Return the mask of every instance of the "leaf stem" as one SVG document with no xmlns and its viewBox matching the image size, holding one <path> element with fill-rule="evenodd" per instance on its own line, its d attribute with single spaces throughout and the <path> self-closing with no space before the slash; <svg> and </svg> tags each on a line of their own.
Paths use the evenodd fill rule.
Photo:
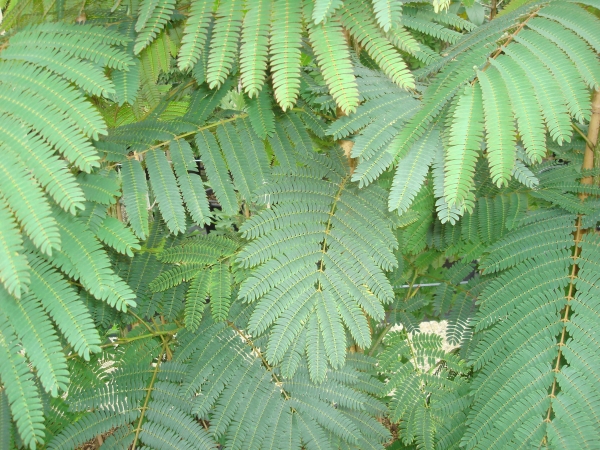
<svg viewBox="0 0 600 450">
<path fill-rule="evenodd" d="M 172 136 L 173 138 L 148 147 L 148 149 L 141 151 L 137 152 L 136 151 L 134 155 L 128 156 L 128 159 L 136 159 L 147 152 L 164 146 L 170 143 L 171 141 L 180 139 L 196 134 L 201 131 L 217 127 L 217 126 L 234 121 L 238 119 L 247 117 L 249 115 L 246 113 L 242 113 L 229 118 L 218 121 L 205 126 L 200 127 L 192 131 L 186 132 L 179 135 Z"/>
<path fill-rule="evenodd" d="M 377 348 L 381 343 L 385 336 L 390 330 L 393 327 L 394 323 L 387 324 L 379 335 L 376 341 L 374 342 L 369 351 L 368 356 L 372 356 Z M 406 294 L 404 301 L 406 302 L 408 299 L 413 297 L 416 293 L 418 289 L 411 293 L 412 287 L 415 283 L 416 280 L 419 275 L 415 270 L 415 273 Z"/>
<path fill-rule="evenodd" d="M 500 45 L 496 51 L 489 59 L 495 60 L 503 51 L 506 46 L 511 43 L 516 36 L 520 33 L 528 22 L 530 20 L 537 15 L 537 14 L 542 7 L 541 5 L 537 9 L 530 13 L 529 17 L 519 24 L 515 30 L 507 39 L 502 45 Z M 483 67 L 480 71 L 485 71 L 491 65 L 488 59 Z M 475 77 L 471 83 L 472 86 L 476 83 L 477 77 Z"/>
<path fill-rule="evenodd" d="M 571 123 L 572 128 L 583 138 L 587 145 L 588 146 L 592 148 L 594 147 L 594 145 L 575 123 Z"/>
<path fill-rule="evenodd" d="M 567 323 L 569 320 L 570 306 L 576 292 L 575 282 L 578 270 L 578 260 L 581 251 L 580 244 L 586 231 L 582 227 L 582 216 L 580 213 L 577 218 L 574 240 L 573 260 L 565 306 L 561 313 L 563 326 L 558 344 L 557 342 L 558 349 L 556 361 L 553 371 L 556 375 L 561 369 L 562 348 L 565 344 L 565 340 L 567 336 Z M 598 142 L 600 130 L 600 89 L 594 93 L 592 101 L 592 116 L 590 120 L 582 169 L 589 170 L 594 168 L 594 142 Z M 556 397 L 557 379 L 555 374 L 549 396 L 551 400 L 544 422 L 550 423 L 553 411 L 552 399 Z M 581 184 L 588 185 L 593 184 L 593 176 L 582 178 Z M 540 445 L 546 445 L 548 437 L 544 436 Z M 579 198 L 584 201 L 588 194 L 582 193 Z"/>
<path fill-rule="evenodd" d="M 100 346 L 101 348 L 112 347 L 110 346 L 120 345 L 132 342 L 137 340 L 156 337 L 161 336 L 168 335 L 172 336 L 180 330 L 180 328 L 173 330 L 161 331 L 157 331 L 152 333 L 140 335 L 129 338 L 125 337 L 126 338 L 120 338 L 108 344 L 104 344 Z"/>
<path fill-rule="evenodd" d="M 281 391 L 287 401 L 292 397 L 282 388 L 283 383 L 278 377 L 263 355 L 259 348 L 256 347 L 251 339 L 237 327 L 234 323 L 230 321 L 226 321 L 227 325 L 235 331 L 242 339 L 246 344 L 250 346 L 255 354 L 261 359 L 263 364 L 267 370 L 271 373 L 271 375 L 277 384 L 281 385 Z"/>
<path fill-rule="evenodd" d="M 140 418 L 136 427 L 136 431 L 133 443 L 132 444 L 131 450 L 135 450 L 141 429 L 143 420 L 148 406 L 149 401 L 158 372 L 161 364 L 162 358 L 166 351 L 167 343 L 166 341 L 163 341 L 162 351 L 159 356 L 157 360 L 156 364 L 148 389 L 143 406 L 142 407 Z"/>
</svg>

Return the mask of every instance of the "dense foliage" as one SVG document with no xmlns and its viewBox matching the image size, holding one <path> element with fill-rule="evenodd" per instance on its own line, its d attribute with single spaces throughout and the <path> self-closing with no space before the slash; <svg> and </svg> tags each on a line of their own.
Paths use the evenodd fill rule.
<svg viewBox="0 0 600 450">
<path fill-rule="evenodd" d="M 435 449 L 598 448 L 600 437 L 600 199 L 600 3 L 596 0 L 513 1 L 502 7 L 471 2 L 374 0 L 118 0 L 114 2 L 0 0 L 0 149 L 0 449 L 74 449 L 91 440 L 107 449 L 271 449 L 404 448 Z M 448 321 L 446 337 L 420 331 L 422 321 Z"/>
</svg>

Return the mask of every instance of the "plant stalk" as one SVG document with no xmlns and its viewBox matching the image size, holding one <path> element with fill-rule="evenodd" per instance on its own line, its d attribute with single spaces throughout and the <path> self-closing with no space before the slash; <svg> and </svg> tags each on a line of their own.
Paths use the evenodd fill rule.
<svg viewBox="0 0 600 450">
<path fill-rule="evenodd" d="M 598 138 L 600 130 L 600 90 L 597 90 L 594 94 L 592 101 L 591 112 L 591 116 L 588 131 L 582 169 L 589 170 L 594 168 L 594 154 L 598 147 L 599 142 Z M 592 176 L 582 178 L 581 183 L 584 184 L 593 184 L 594 181 Z M 600 161 L 596 161 L 597 164 Z"/>
<path fill-rule="evenodd" d="M 569 320 L 571 302 L 574 298 L 576 293 L 575 282 L 577 275 L 578 268 L 577 261 L 581 253 L 580 243 L 586 231 L 582 226 L 582 216 L 578 215 L 576 222 L 576 229 L 574 237 L 573 264 L 571 267 L 570 279 L 567 296 L 567 302 L 564 308 L 561 312 L 563 327 L 558 344 L 558 351 L 555 365 L 553 372 L 557 373 L 561 371 L 562 348 L 565 345 L 567 336 L 567 323 Z M 590 170 L 594 168 L 594 151 L 597 146 L 600 127 L 600 89 L 594 93 L 592 101 L 592 114 L 587 137 L 582 170 Z M 552 400 L 557 394 L 557 379 L 555 375 L 549 396 Z M 544 421 L 548 423 L 552 421 L 552 416 L 553 408 L 551 402 Z M 581 184 L 591 185 L 594 181 L 592 176 L 581 178 Z M 579 196 L 583 202 L 588 195 L 582 192 Z M 543 437 L 541 445 L 547 445 L 547 436 Z"/>
</svg>

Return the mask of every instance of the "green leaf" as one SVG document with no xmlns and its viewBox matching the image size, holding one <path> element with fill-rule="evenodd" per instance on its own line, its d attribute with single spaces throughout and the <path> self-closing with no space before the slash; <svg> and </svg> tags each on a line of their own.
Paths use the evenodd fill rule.
<svg viewBox="0 0 600 450">
<path fill-rule="evenodd" d="M 113 72 L 112 79 L 114 83 L 115 95 L 115 100 L 119 106 L 121 106 L 126 103 L 133 105 L 137 97 L 141 81 L 141 69 L 139 60 L 135 60 L 133 65 L 129 67 L 129 71 L 117 71 Z"/>
<path fill-rule="evenodd" d="M 217 10 L 215 23 L 211 38 L 210 50 L 208 61 L 206 76 L 207 83 L 211 89 L 221 87 L 232 69 L 238 48 L 238 43 L 243 17 L 243 4 L 242 0 L 223 0 L 219 5 Z"/>
<path fill-rule="evenodd" d="M 462 95 L 458 96 L 457 102 L 452 117 L 452 121 L 449 132 L 450 136 L 445 158 L 444 171 L 444 198 L 449 207 L 461 206 L 469 196 L 469 192 L 473 189 L 473 181 L 475 173 L 475 166 L 480 152 L 483 135 L 483 117 L 482 96 L 479 84 L 472 86 L 466 86 Z"/>
<path fill-rule="evenodd" d="M 231 89 L 233 85 L 232 80 L 226 80 L 220 88 L 215 90 L 210 91 L 203 87 L 201 87 L 192 94 L 188 111 L 184 117 L 194 123 L 203 124 L 206 120 L 220 104 L 223 99 Z"/>
<path fill-rule="evenodd" d="M 137 408 L 129 408 L 120 410 L 117 415 L 109 411 L 98 410 L 85 415 L 81 418 L 65 427 L 58 435 L 54 436 L 48 444 L 48 449 L 57 449 L 76 448 L 100 435 L 102 435 L 112 430 L 121 430 L 124 428 L 119 428 L 138 419 L 141 411 Z M 104 446 L 108 447 L 109 439 L 106 439 Z"/>
<path fill-rule="evenodd" d="M 127 213 L 128 219 L 133 230 L 140 239 L 145 239 L 149 232 L 148 225 L 148 188 L 145 173 L 139 161 L 132 159 L 128 159 L 122 163 L 121 170 L 121 174 L 123 186 L 123 200 Z"/>
<path fill-rule="evenodd" d="M 326 354 L 333 368 L 337 369 L 343 366 L 345 362 L 346 350 L 346 340 L 339 311 L 334 300 L 328 291 L 321 291 L 316 300 L 316 310 L 320 329 L 324 339 Z"/>
<path fill-rule="evenodd" d="M 590 111 L 589 102 L 589 97 L 585 83 L 579 74 L 578 70 L 572 66 L 567 56 L 559 49 L 548 40 L 533 31 L 527 30 L 515 37 L 516 41 L 531 50 L 550 71 L 558 83 L 562 88 L 562 96 L 571 116 L 580 122 L 589 120 Z"/>
<path fill-rule="evenodd" d="M 134 54 L 138 54 L 152 43 L 156 37 L 166 25 L 173 13 L 175 8 L 176 0 L 143 0 L 140 9 L 140 15 L 135 27 L 138 32 L 134 48 Z"/>
<path fill-rule="evenodd" d="M 194 449 L 208 450 L 213 448 L 214 444 L 208 432 L 204 429 L 200 423 L 190 417 L 183 409 L 175 407 L 171 402 L 155 401 L 150 403 L 147 416 L 150 421 L 161 424 L 176 432 L 179 437 L 184 439 L 192 445 Z"/>
<path fill-rule="evenodd" d="M 18 301 L 7 295 L 2 295 L 4 311 L 10 322 L 16 330 L 18 336 L 21 340 L 27 356 L 32 363 L 45 390 L 56 398 L 59 390 L 66 391 L 69 383 L 69 372 L 67 368 L 67 363 L 62 346 L 56 334 L 52 323 L 44 311 L 40 302 L 33 295 L 28 294 Z"/>
<path fill-rule="evenodd" d="M 251 99 L 248 103 L 248 113 L 251 125 L 254 131 L 259 138 L 263 140 L 268 136 L 271 136 L 275 130 L 275 117 L 270 100 L 271 94 L 266 87 L 257 94 L 255 99 Z"/>
<path fill-rule="evenodd" d="M 5 150 L 0 167 L 0 190 L 1 194 L 28 236 L 32 241 L 42 252 L 50 255 L 54 249 L 59 249 L 61 242 L 55 219 L 51 213 L 48 202 L 43 192 L 29 173 L 23 163 L 10 151 Z"/>
<path fill-rule="evenodd" d="M 0 280 L 9 294 L 13 295 L 17 298 L 21 298 L 21 294 L 29 283 L 29 267 L 24 253 L 23 240 L 16 222 L 10 209 L 2 197 L 0 197 Z"/>
<path fill-rule="evenodd" d="M 4 89 L 0 94 L 0 111 L 19 117 L 24 122 L 52 145 L 56 147 L 69 161 L 85 172 L 90 172 L 92 168 L 99 165 L 99 156 L 96 150 L 90 143 L 86 137 L 73 121 L 67 118 L 48 101 L 36 96 L 30 92 L 17 89 Z M 29 106 L 36 104 L 36 109 Z"/>
<path fill-rule="evenodd" d="M 556 22 L 540 17 L 536 17 L 528 22 L 528 27 L 534 30 L 549 40 L 553 42 L 566 53 L 580 73 L 582 77 L 591 89 L 597 89 L 600 85 L 600 63 L 597 59 L 593 51 L 576 35 L 572 31 L 565 29 Z"/>
<path fill-rule="evenodd" d="M 295 172 L 295 163 L 294 152 L 290 141 L 284 131 L 279 122 L 275 123 L 275 133 L 267 139 L 268 140 L 275 156 L 282 170 L 283 170 L 287 173 L 291 173 Z"/>
<path fill-rule="evenodd" d="M 48 264 L 38 257 L 31 256 L 31 292 L 38 299 L 57 325 L 75 351 L 81 355 L 85 360 L 89 360 L 91 353 L 100 352 L 100 339 L 88 310 L 79 297 L 64 278 Z"/>
<path fill-rule="evenodd" d="M 139 5 L 138 18 L 135 25 L 135 31 L 139 32 L 143 30 L 152 14 L 159 3 L 159 0 L 143 0 Z"/>
<path fill-rule="evenodd" d="M 218 144 L 212 133 L 205 131 L 201 131 L 195 135 L 195 140 L 210 183 L 219 202 L 225 213 L 229 215 L 233 215 L 237 213 L 238 209 L 237 199 L 233 189 L 233 185 Z"/>
<path fill-rule="evenodd" d="M 210 277 L 210 304 L 212 316 L 215 321 L 222 321 L 227 319 L 231 302 L 231 277 L 228 264 L 220 263 L 213 266 Z"/>
<path fill-rule="evenodd" d="M 0 392 L 0 445 L 4 448 L 12 448 L 14 444 L 14 429 L 10 414 L 10 410 L 9 401 L 7 397 L 6 390 L 2 389 Z"/>
<path fill-rule="evenodd" d="M 399 86 L 403 88 L 414 88 L 415 84 L 414 77 L 397 51 L 388 41 L 371 16 L 365 12 L 364 3 L 357 0 L 349 0 L 344 3 L 341 10 L 342 24 L 359 43 L 364 46 L 367 52 L 375 61 L 387 76 L 388 76 Z"/>
<path fill-rule="evenodd" d="M 391 0 L 372 0 L 373 6 L 374 11 L 377 19 L 378 24 L 386 33 L 390 29 L 393 23 L 397 22 L 400 18 L 402 9 L 400 4 Z"/>
<path fill-rule="evenodd" d="M 46 104 L 53 104 L 53 109 L 64 114 L 64 119 L 73 123 L 88 136 L 98 140 L 99 134 L 107 134 L 107 127 L 98 111 L 80 95 L 78 91 L 62 78 L 43 68 L 14 61 L 0 62 L 0 81 L 17 89 L 26 89 Z"/>
<path fill-rule="evenodd" d="M 436 148 L 441 144 L 439 136 L 439 132 L 436 127 L 432 127 L 429 131 L 424 134 L 414 145 L 406 157 L 400 160 L 397 167 L 389 197 L 388 207 L 390 211 L 397 210 L 399 214 L 404 213 L 411 205 L 413 200 L 419 191 L 427 175 L 429 166 L 433 160 Z"/>
<path fill-rule="evenodd" d="M 302 358 L 305 353 L 305 345 L 306 333 L 301 333 L 295 340 L 288 349 L 287 354 L 283 359 L 283 362 L 281 366 L 281 373 L 284 378 L 292 378 L 298 369 L 300 362 Z"/>
<path fill-rule="evenodd" d="M 183 31 L 183 35 L 178 55 L 178 66 L 181 71 L 187 70 L 193 67 L 198 61 L 207 38 L 208 30 L 212 16 L 212 3 L 208 1 L 198 1 L 191 4 L 190 12 Z"/>
<path fill-rule="evenodd" d="M 538 103 L 535 98 L 535 89 L 530 83 L 526 74 L 518 64 L 508 58 L 500 58 L 495 60 L 491 60 L 491 64 L 501 73 L 507 88 L 511 101 L 512 107 L 516 117 L 520 136 L 528 156 L 534 162 L 540 162 L 546 153 L 545 131 L 544 127 L 542 114 Z"/>
<path fill-rule="evenodd" d="M 207 270 L 203 270 L 192 280 L 186 294 L 186 301 L 184 321 L 186 328 L 194 332 L 200 324 L 204 310 L 206 306 L 209 290 L 211 278 L 211 271 Z"/>
<path fill-rule="evenodd" d="M 485 20 L 485 11 L 483 6 L 479 3 L 472 0 L 474 2 L 465 8 L 465 10 L 470 21 L 479 26 L 483 24 Z"/>
<path fill-rule="evenodd" d="M 90 230 L 85 227 L 81 221 L 55 208 L 54 212 L 60 232 L 62 244 L 61 252 L 51 258 L 52 263 L 61 269 L 70 276 L 81 282 L 88 292 L 98 299 L 106 301 L 109 305 L 114 306 L 119 310 L 126 311 L 128 306 L 135 306 L 135 295 L 129 286 L 122 281 L 112 270 L 110 261 L 106 253 Z"/>
<path fill-rule="evenodd" d="M 346 115 L 355 111 L 359 100 L 359 94 L 350 59 L 350 55 L 341 25 L 337 20 L 331 19 L 325 23 L 309 27 L 309 36 L 323 76 L 331 94 L 338 105 Z"/>
<path fill-rule="evenodd" d="M 210 224 L 210 211 L 207 197 L 203 182 L 199 174 L 194 173 L 198 170 L 190 145 L 182 139 L 171 142 L 170 149 L 170 153 L 179 186 L 188 211 L 195 223 L 199 225 Z"/>
<path fill-rule="evenodd" d="M 497 70 L 490 69 L 484 72 L 478 70 L 477 75 L 482 92 L 485 117 L 485 126 L 487 138 L 487 153 L 492 180 L 499 187 L 508 183 L 514 167 L 516 151 L 516 132 L 510 106 L 508 92 Z"/>
<path fill-rule="evenodd" d="M 270 56 L 270 66 L 272 74 L 272 82 L 275 98 L 283 111 L 290 109 L 295 105 L 299 92 L 300 85 L 301 65 L 302 25 L 301 3 L 295 0 L 276 0 L 272 8 L 270 44 L 269 50 Z"/>
<path fill-rule="evenodd" d="M 92 174 L 80 173 L 77 178 L 77 180 L 84 193 L 87 200 L 106 205 L 114 204 L 120 193 L 120 188 L 115 178 L 111 176 L 113 173 L 100 172 Z"/>
<path fill-rule="evenodd" d="M 115 38 L 121 43 L 125 38 L 114 31 L 109 31 L 106 37 L 106 31 L 99 27 L 91 27 L 87 25 L 66 25 L 62 27 L 60 23 L 47 24 L 29 27 L 11 37 L 10 47 L 15 50 L 29 50 L 38 55 L 45 54 L 52 49 L 58 49 L 70 55 L 71 59 L 87 59 L 95 63 L 115 69 L 123 70 L 133 63 L 131 57 L 121 49 L 116 48 L 111 45 L 116 43 Z"/>
<path fill-rule="evenodd" d="M 307 289 L 290 302 L 283 307 L 284 311 L 282 315 L 275 322 L 269 342 L 266 351 L 266 357 L 275 364 L 280 362 L 288 349 L 293 343 L 302 334 L 304 323 L 313 310 L 318 297 L 316 292 Z M 253 325 L 253 329 L 259 328 L 262 324 Z"/>
<path fill-rule="evenodd" d="M 571 4 L 564 2 L 557 4 L 552 4 L 545 7 L 540 11 L 539 16 L 546 17 L 554 20 L 562 25 L 566 28 L 571 30 L 589 43 L 596 52 L 600 52 L 600 38 L 595 31 L 600 24 L 600 20 L 592 14 L 587 13 L 576 4 Z"/>
<path fill-rule="evenodd" d="M 369 100 L 359 106 L 354 114 L 340 117 L 328 127 L 327 133 L 335 139 L 342 139 L 357 132 L 362 128 L 384 117 L 388 114 L 397 109 L 398 104 L 408 97 L 403 94 L 398 95 L 388 95 Z"/>
<path fill-rule="evenodd" d="M 0 312 L 0 375 L 10 407 L 13 419 L 16 424 L 20 436 L 25 446 L 33 450 L 36 448 L 36 444 L 42 444 L 44 435 L 44 423 L 43 409 L 38 390 L 33 378 L 33 373 L 29 370 L 25 357 L 19 352 L 20 348 L 13 328 L 7 320 L 4 314 Z"/>
<path fill-rule="evenodd" d="M 325 380 L 327 368 L 327 359 L 324 346 L 323 338 L 319 328 L 318 320 L 316 315 L 312 315 L 308 321 L 306 335 L 306 352 L 311 379 L 317 384 L 322 382 Z"/>
<path fill-rule="evenodd" d="M 236 129 L 233 125 L 226 123 L 217 127 L 216 134 L 227 163 L 228 168 L 233 176 L 234 184 L 243 199 L 247 201 L 251 199 L 251 194 L 255 187 L 254 180 L 250 176 L 252 172 L 248 170 L 249 166 L 246 156 L 246 153 L 243 147 Z"/>
<path fill-rule="evenodd" d="M 120 253 L 133 257 L 133 250 L 140 250 L 141 248 L 135 235 L 122 222 L 115 218 L 108 216 L 104 220 L 99 228 L 96 232 L 96 235 L 100 240 Z"/>
<path fill-rule="evenodd" d="M 270 162 L 266 152 L 264 142 L 257 137 L 255 133 L 253 133 L 247 118 L 239 119 L 242 124 L 236 125 L 241 139 L 245 144 L 250 167 L 256 187 L 269 182 L 271 176 Z"/>
<path fill-rule="evenodd" d="M 47 143 L 37 136 L 26 135 L 26 131 L 17 120 L 9 116 L 4 115 L 0 117 L 0 130 L 1 138 L 14 153 L 18 153 L 21 159 L 31 171 L 37 181 L 62 209 L 74 215 L 78 209 L 82 209 L 85 198 L 83 192 L 77 183 L 75 176 L 70 172 L 66 161 L 58 156 L 55 152 Z"/>
<path fill-rule="evenodd" d="M 177 266 L 169 270 L 162 271 L 159 276 L 154 279 L 148 286 L 149 289 L 154 292 L 164 291 L 196 277 L 200 271 L 204 269 L 204 264 L 193 263 Z"/>
<path fill-rule="evenodd" d="M 115 93 L 115 87 L 111 81 L 98 66 L 88 61 L 74 58 L 68 53 L 59 50 L 48 48 L 23 47 L 15 46 L 7 49 L 3 50 L 2 55 L 3 59 L 11 59 L 27 61 L 46 68 L 62 76 L 93 95 L 109 97 L 110 95 Z"/>
<path fill-rule="evenodd" d="M 329 17 L 343 4 L 343 0 L 315 0 L 312 15 L 312 19 L 315 24 L 318 24 L 322 22 L 326 22 Z"/>
<path fill-rule="evenodd" d="M 414 17 L 404 14 L 400 22 L 404 27 L 409 28 L 443 41 L 451 43 L 457 43 L 462 36 L 461 33 L 446 28 L 441 25 L 434 22 L 418 16 Z"/>
<path fill-rule="evenodd" d="M 316 422 L 327 430 L 347 441 L 352 444 L 356 444 L 360 435 L 360 431 L 349 419 L 336 409 L 332 408 L 324 408 L 321 401 L 309 397 L 301 398 L 297 397 L 290 401 L 291 405 L 298 410 L 302 414 L 306 414 L 312 416 Z"/>
<path fill-rule="evenodd" d="M 180 192 L 174 175 L 163 150 L 159 148 L 149 151 L 146 155 L 146 162 L 153 193 L 157 201 L 160 212 L 170 230 L 175 234 L 186 231 L 185 216 L 185 212 Z"/>
<path fill-rule="evenodd" d="M 295 152 L 303 158 L 307 158 L 312 159 L 313 152 L 314 154 L 313 143 L 307 129 L 302 122 L 298 115 L 294 114 L 288 114 L 283 118 L 282 122 L 288 135 L 290 140 L 294 145 Z"/>
<path fill-rule="evenodd" d="M 512 45 L 507 47 L 505 53 L 519 64 L 530 80 L 532 84 L 547 127 L 552 139 L 556 140 L 559 144 L 569 140 L 572 133 L 568 111 L 564 102 L 562 95 L 555 95 L 560 89 L 558 84 L 550 72 L 532 52 L 522 45 Z"/>
<path fill-rule="evenodd" d="M 249 4 L 250 7 L 244 18 L 241 40 L 240 56 L 241 82 L 244 90 L 250 98 L 259 97 L 266 89 L 263 85 L 265 80 L 267 67 L 270 21 L 272 0 L 257 0 Z M 259 132 L 256 133 L 264 139 Z"/>
</svg>

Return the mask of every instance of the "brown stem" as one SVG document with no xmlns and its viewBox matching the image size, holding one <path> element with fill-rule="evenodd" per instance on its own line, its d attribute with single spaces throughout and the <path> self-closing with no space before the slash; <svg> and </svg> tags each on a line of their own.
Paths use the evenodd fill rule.
<svg viewBox="0 0 600 450">
<path fill-rule="evenodd" d="M 115 207 L 116 209 L 116 214 L 117 218 L 120 222 L 124 222 L 123 218 L 122 205 L 120 201 L 122 199 L 119 199 L 116 203 Z"/>
<path fill-rule="evenodd" d="M 592 114 L 590 120 L 582 169 L 594 169 L 594 152 L 597 147 L 599 142 L 598 138 L 600 130 L 600 90 L 597 90 L 594 94 L 592 101 L 592 105 L 591 110 Z M 589 176 L 584 178 L 581 180 L 582 184 L 593 184 L 593 177 Z"/>
<path fill-rule="evenodd" d="M 575 280 L 577 275 L 578 267 L 576 263 L 580 253 L 580 249 L 579 245 L 581 241 L 583 234 L 581 223 L 581 216 L 578 216 L 575 235 L 575 247 L 573 255 L 574 262 L 571 268 L 569 287 L 567 297 L 567 303 L 562 312 L 562 316 L 563 328 L 561 332 L 560 342 L 558 344 L 558 352 L 556 362 L 553 371 L 557 374 L 560 370 L 560 363 L 562 355 L 562 348 L 565 344 L 566 334 L 566 325 L 569 320 L 570 305 L 570 301 L 573 300 L 575 293 Z M 550 395 L 551 398 L 555 398 L 556 394 L 557 382 L 555 375 L 553 382 Z M 545 421 L 549 423 L 552 411 L 552 405 L 550 405 L 547 411 Z"/>
<path fill-rule="evenodd" d="M 582 216 L 578 215 L 574 239 L 573 264 L 571 267 L 571 271 L 567 297 L 567 304 L 561 313 L 563 325 L 558 346 L 558 352 L 556 362 L 553 371 L 557 374 L 561 368 L 562 348 L 565 344 L 565 340 L 567 335 L 566 325 L 569 320 L 570 307 L 570 303 L 574 298 L 576 290 L 575 285 L 575 280 L 577 276 L 578 267 L 577 262 L 581 250 L 579 245 L 585 232 L 582 227 Z M 586 146 L 582 168 L 584 170 L 589 170 L 594 168 L 594 152 L 598 139 L 600 128 L 600 89 L 594 93 L 592 101 L 592 113 L 586 141 Z M 556 398 L 557 380 L 555 375 L 551 389 L 550 398 Z M 551 403 L 547 411 L 545 422 L 550 422 L 553 409 Z M 582 178 L 581 184 L 593 184 L 593 176 Z M 583 192 L 580 197 L 583 202 L 588 195 Z M 546 443 L 548 437 L 543 437 L 542 444 Z"/>
<path fill-rule="evenodd" d="M 535 11 L 532 11 L 527 19 L 523 21 L 507 39 L 496 51 L 490 58 L 490 59 L 495 60 L 503 51 L 506 46 L 511 43 L 514 38 L 521 32 L 528 22 L 530 20 L 536 16 L 538 12 L 543 6 L 539 6 Z M 490 65 L 489 59 L 481 70 L 481 71 L 485 71 Z M 476 77 L 472 82 L 471 85 L 474 85 L 477 79 Z"/>
<path fill-rule="evenodd" d="M 575 123 L 571 123 L 572 128 L 577 132 L 586 143 L 588 145 L 592 147 L 594 147 L 594 144 L 590 142 L 586 135 L 585 135 Z"/>
<path fill-rule="evenodd" d="M 495 17 L 497 13 L 497 0 L 492 0 L 491 3 L 490 20 L 493 20 Z"/>
</svg>

